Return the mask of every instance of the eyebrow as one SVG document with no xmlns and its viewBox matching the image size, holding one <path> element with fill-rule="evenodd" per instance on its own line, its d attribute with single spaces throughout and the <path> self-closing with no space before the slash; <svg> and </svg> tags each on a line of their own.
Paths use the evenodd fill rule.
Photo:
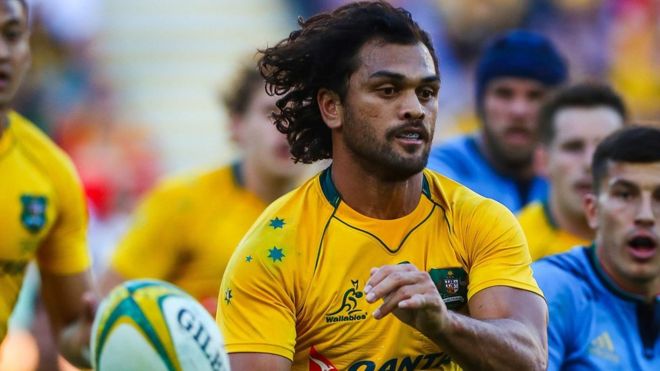
<svg viewBox="0 0 660 371">
<path fill-rule="evenodd" d="M 373 73 L 369 76 L 369 79 L 378 78 L 385 78 L 398 81 L 403 81 L 407 79 L 405 75 L 398 73 L 390 71 L 385 70 L 381 70 Z M 438 75 L 434 75 L 430 76 L 422 77 L 421 82 L 423 83 L 427 83 L 440 82 L 440 79 Z"/>
<path fill-rule="evenodd" d="M 622 179 L 618 178 L 620 179 L 615 179 L 610 183 L 610 187 L 620 186 L 638 189 L 639 188 L 637 184 L 634 183 L 624 179 Z"/>
</svg>

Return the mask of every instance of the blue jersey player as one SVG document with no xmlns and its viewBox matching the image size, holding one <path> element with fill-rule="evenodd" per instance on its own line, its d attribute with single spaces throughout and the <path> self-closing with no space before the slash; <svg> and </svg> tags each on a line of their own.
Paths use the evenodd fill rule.
<svg viewBox="0 0 660 371">
<path fill-rule="evenodd" d="M 660 130 L 656 128 L 632 126 L 612 134 L 597 147 L 592 164 L 594 193 L 585 197 L 585 208 L 590 225 L 597 233 L 592 247 L 578 247 L 568 252 L 537 261 L 533 267 L 537 281 L 545 293 L 549 308 L 549 370 L 660 370 Z"/>
</svg>

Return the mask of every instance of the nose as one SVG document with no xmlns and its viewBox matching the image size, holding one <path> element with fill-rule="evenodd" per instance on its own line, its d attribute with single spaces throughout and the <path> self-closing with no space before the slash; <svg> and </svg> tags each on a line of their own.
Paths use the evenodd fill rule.
<svg viewBox="0 0 660 371">
<path fill-rule="evenodd" d="M 511 111 L 514 115 L 518 116 L 522 116 L 527 115 L 530 113 L 532 107 L 532 103 L 524 97 L 515 97 L 511 103 Z"/>
<path fill-rule="evenodd" d="M 635 219 L 635 223 L 640 226 L 652 227 L 655 223 L 655 215 L 653 209 L 653 199 L 651 195 L 645 195 L 641 197 L 640 203 Z"/>
<path fill-rule="evenodd" d="M 586 148 L 584 152 L 584 156 L 583 160 L 584 168 L 587 172 L 590 172 L 591 170 L 592 161 L 594 152 L 595 152 L 596 146 L 595 144 L 587 144 Z"/>
<path fill-rule="evenodd" d="M 419 98 L 415 92 L 411 91 L 403 95 L 402 99 L 400 115 L 400 119 L 407 120 L 422 120 L 425 116 L 424 108 Z"/>
</svg>

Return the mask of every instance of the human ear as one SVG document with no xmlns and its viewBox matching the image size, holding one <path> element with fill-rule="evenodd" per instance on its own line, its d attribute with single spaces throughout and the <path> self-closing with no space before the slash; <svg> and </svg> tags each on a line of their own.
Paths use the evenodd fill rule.
<svg viewBox="0 0 660 371">
<path fill-rule="evenodd" d="M 334 92 L 330 90 L 322 88 L 317 92 L 317 101 L 322 118 L 326 125 L 331 129 L 336 129 L 340 127 L 342 123 L 342 106 L 338 95 Z"/>
<path fill-rule="evenodd" d="M 598 220 L 598 199 L 597 201 L 598 194 L 589 193 L 585 195 L 583 200 L 585 213 L 586 218 L 589 225 L 593 230 L 597 229 L 599 225 Z"/>
<path fill-rule="evenodd" d="M 549 168 L 549 148 L 544 145 L 538 145 L 534 152 L 533 159 L 533 164 L 535 173 L 543 177 L 548 177 L 549 175 L 548 166 Z"/>
</svg>

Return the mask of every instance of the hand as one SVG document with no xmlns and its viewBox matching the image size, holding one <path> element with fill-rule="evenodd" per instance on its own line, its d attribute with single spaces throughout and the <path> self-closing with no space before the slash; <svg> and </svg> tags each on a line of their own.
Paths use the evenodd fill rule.
<svg viewBox="0 0 660 371">
<path fill-rule="evenodd" d="M 445 304 L 429 274 L 419 270 L 412 264 L 387 265 L 379 268 L 372 268 L 369 279 L 365 287 L 366 298 L 367 302 L 372 303 L 383 298 L 383 303 L 373 314 L 374 318 L 381 319 L 391 312 L 403 322 L 415 328 L 429 337 L 434 339 L 436 332 L 442 332 L 447 328 L 449 320 L 449 314 Z"/>
<path fill-rule="evenodd" d="M 60 351 L 69 361 L 78 366 L 91 367 L 90 343 L 92 327 L 94 319 L 98 306 L 98 300 L 96 296 L 93 292 L 85 292 L 82 297 L 82 307 L 79 315 L 77 319 L 64 327 L 60 336 L 61 341 L 60 346 Z"/>
</svg>

